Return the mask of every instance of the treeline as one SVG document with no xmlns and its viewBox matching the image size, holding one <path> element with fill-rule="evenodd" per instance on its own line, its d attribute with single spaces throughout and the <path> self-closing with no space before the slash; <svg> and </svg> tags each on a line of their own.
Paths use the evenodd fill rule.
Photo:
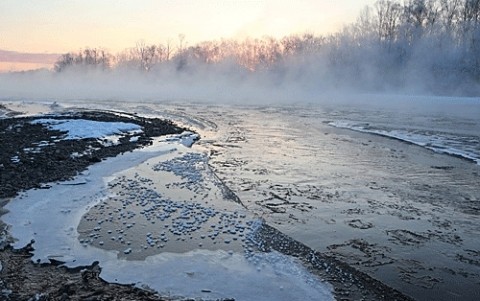
<svg viewBox="0 0 480 301">
<path fill-rule="evenodd" d="M 480 74 L 480 0 L 408 0 L 404 1 L 380 0 L 372 7 L 366 7 L 360 14 L 356 22 L 345 27 L 337 34 L 326 36 L 317 36 L 310 34 L 289 36 L 279 39 L 267 37 L 259 39 L 209 41 L 190 46 L 186 44 L 183 35 L 175 43 L 151 44 L 140 42 L 134 47 L 115 54 L 109 53 L 102 49 L 88 48 L 80 52 L 64 54 L 55 64 L 55 71 L 61 72 L 71 68 L 92 68 L 106 70 L 137 70 L 150 73 L 175 72 L 179 74 L 221 69 L 224 73 L 246 76 L 253 74 L 268 74 L 273 84 L 280 84 L 287 80 L 295 80 L 309 87 L 355 88 L 370 91 L 374 90 L 409 89 L 442 94 L 475 94 L 479 92 Z"/>
<path fill-rule="evenodd" d="M 470 94 L 478 93 L 478 85 L 480 81 L 480 0 L 408 0 L 403 2 L 382 0 L 375 3 L 374 7 L 366 7 L 360 15 L 356 23 L 349 26 L 341 33 L 337 35 L 337 52 L 341 54 L 340 64 L 350 64 L 354 71 L 353 76 L 361 75 L 362 71 L 369 70 L 382 79 L 385 85 L 401 87 L 414 86 L 415 82 L 422 84 L 429 91 L 440 93 L 447 93 L 456 92 Z M 370 68 L 364 66 L 366 62 Z M 362 57 L 367 59 L 362 62 Z"/>
<path fill-rule="evenodd" d="M 249 71 L 255 71 L 261 69 L 268 69 L 290 57 L 316 53 L 320 51 L 320 47 L 324 42 L 324 37 L 316 37 L 310 34 L 299 36 L 290 36 L 279 40 L 268 37 L 260 39 L 247 39 L 243 41 L 232 40 L 210 41 L 202 42 L 193 46 L 183 46 L 182 37 L 177 44 L 170 43 L 166 44 L 153 44 L 149 45 L 144 42 L 138 42 L 135 47 L 127 49 L 114 55 L 101 48 L 87 48 L 78 52 L 64 53 L 55 64 L 54 69 L 59 72 L 72 68 L 87 68 L 114 69 L 133 68 L 142 71 L 151 71 L 168 63 L 176 67 L 178 71 L 183 70 L 190 66 L 197 66 L 201 64 L 218 64 L 227 62 L 236 64 Z"/>
</svg>

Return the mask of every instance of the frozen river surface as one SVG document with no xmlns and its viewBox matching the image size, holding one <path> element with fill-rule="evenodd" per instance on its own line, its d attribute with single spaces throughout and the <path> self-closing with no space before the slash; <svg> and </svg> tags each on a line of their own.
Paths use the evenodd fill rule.
<svg viewBox="0 0 480 301">
<path fill-rule="evenodd" d="M 115 257 L 145 260 L 147 266 L 153 261 L 162 262 L 167 270 L 173 268 L 166 263 L 182 252 L 193 258 L 202 258 L 201 262 L 216 262 L 220 265 L 237 267 L 232 273 L 244 273 L 256 283 L 255 267 L 263 267 L 267 281 L 282 283 L 277 289 L 283 288 L 293 279 L 300 279 L 297 285 L 305 296 L 329 296 L 328 288 L 316 283 L 300 266 L 292 270 L 288 268 L 296 264 L 280 254 L 276 258 L 257 257 L 252 272 L 242 262 L 245 251 L 249 259 L 248 233 L 258 218 L 296 240 L 319 252 L 332 256 L 400 291 L 418 300 L 477 300 L 480 295 L 480 227 L 478 220 L 480 209 L 480 103 L 474 99 L 415 98 L 400 101 L 388 99 L 388 106 L 378 100 L 366 105 L 348 103 L 310 106 L 227 106 L 195 104 L 116 103 L 116 109 L 147 116 L 164 117 L 189 127 L 200 134 L 201 140 L 190 149 L 173 154 L 165 150 L 147 160 L 128 159 L 136 169 L 111 170 L 107 191 L 87 202 L 88 211 L 78 214 L 79 234 L 71 234 L 76 244 L 72 249 L 82 249 L 88 241 L 88 250 L 109 259 L 111 249 L 118 252 Z M 151 206 L 125 202 L 129 191 L 140 191 L 147 197 L 163 200 Z M 178 261 L 180 269 L 193 270 L 186 277 L 192 278 L 197 270 L 184 257 Z M 75 105 L 101 109 L 111 107 L 106 103 L 75 103 Z M 160 214 L 162 221 L 152 225 L 150 213 Z M 109 212 L 120 220 L 104 218 Z M 229 292 L 225 287 L 215 287 L 216 291 Z M 172 284 L 171 291 L 182 290 Z M 181 283 L 182 279 L 176 279 L 171 283 Z M 129 214 L 134 223 L 128 222 Z M 236 195 L 233 202 L 231 192 Z"/>
<path fill-rule="evenodd" d="M 245 207 L 284 233 L 318 251 L 327 253 L 361 270 L 408 295 L 420 300 L 477 300 L 480 296 L 480 225 L 478 221 L 480 210 L 480 101 L 473 99 L 414 98 L 403 101 L 387 99 L 390 103 L 386 105 L 380 103 L 359 106 L 347 104 L 321 106 L 250 107 L 193 106 L 160 110 L 199 129 L 203 138 L 197 146 L 207 149 L 211 155 L 209 163 L 216 173 L 239 198 Z"/>
</svg>

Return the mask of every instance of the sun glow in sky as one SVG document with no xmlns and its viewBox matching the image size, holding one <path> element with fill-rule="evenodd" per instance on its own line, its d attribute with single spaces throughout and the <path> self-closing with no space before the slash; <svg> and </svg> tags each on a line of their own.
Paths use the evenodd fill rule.
<svg viewBox="0 0 480 301">
<path fill-rule="evenodd" d="M 259 37 L 267 35 L 277 37 L 298 33 L 328 34 L 337 31 L 344 25 L 354 21 L 364 6 L 373 4 L 376 0 L 99 0 L 0 0 L 0 49 L 22 52 L 39 53 L 62 53 L 86 47 L 102 47 L 114 52 L 133 46 L 140 40 L 150 43 L 177 43 L 179 34 L 185 35 L 185 41 L 190 45 L 200 41 L 227 38 Z"/>
</svg>

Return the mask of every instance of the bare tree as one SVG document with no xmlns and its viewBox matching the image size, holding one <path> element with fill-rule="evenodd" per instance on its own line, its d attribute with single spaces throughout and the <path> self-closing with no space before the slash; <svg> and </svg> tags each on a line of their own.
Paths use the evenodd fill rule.
<svg viewBox="0 0 480 301">
<path fill-rule="evenodd" d="M 440 6 L 441 8 L 440 13 L 440 17 L 443 22 L 446 32 L 453 32 L 457 23 L 458 23 L 459 13 L 459 8 L 461 4 L 461 0 L 440 0 Z"/>
<path fill-rule="evenodd" d="M 75 56 L 71 53 L 67 53 L 65 54 L 64 54 L 56 61 L 54 65 L 54 69 L 56 72 L 60 72 L 73 65 L 75 60 Z"/>
<path fill-rule="evenodd" d="M 87 48 L 82 51 L 80 51 L 76 54 L 72 53 L 68 53 L 61 56 L 55 64 L 54 69 L 55 71 L 60 72 L 65 70 L 74 66 L 78 68 L 100 68 L 103 70 L 110 68 L 111 64 L 111 60 L 112 56 L 106 51 L 102 49 L 98 48 Z"/>
<path fill-rule="evenodd" d="M 147 45 L 144 41 L 140 41 L 136 43 L 136 47 L 133 50 L 133 55 L 138 62 L 140 70 L 147 71 L 149 71 L 157 61 L 157 46 L 155 45 Z"/>
<path fill-rule="evenodd" d="M 400 18 L 402 14 L 402 10 L 401 6 L 397 1 L 385 0 L 380 0 L 375 3 L 375 9 L 377 14 L 377 18 L 378 36 L 380 41 L 391 43 L 395 40 L 398 26 L 400 22 Z"/>
</svg>

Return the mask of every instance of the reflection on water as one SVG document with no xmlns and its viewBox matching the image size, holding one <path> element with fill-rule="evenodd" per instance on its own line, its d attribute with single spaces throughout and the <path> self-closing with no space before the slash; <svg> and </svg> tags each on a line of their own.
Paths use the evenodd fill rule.
<svg viewBox="0 0 480 301">
<path fill-rule="evenodd" d="M 480 193 L 478 187 L 480 170 L 478 165 L 450 156 L 439 154 L 418 146 L 382 137 L 328 126 L 328 122 L 343 120 L 367 123 L 371 126 L 396 128 L 400 126 L 404 129 L 441 132 L 478 139 L 479 121 L 471 116 L 451 116 L 438 108 L 430 117 L 425 111 L 415 115 L 415 110 L 380 111 L 330 108 L 257 108 L 186 106 L 180 111 L 172 107 L 166 110 L 170 116 L 180 116 L 185 123 L 202 124 L 200 131 L 202 139 L 196 147 L 208 150 L 212 154 L 209 163 L 217 174 L 237 195 L 249 211 L 263 217 L 267 222 L 283 232 L 313 248 L 336 257 L 413 297 L 420 299 L 431 298 L 449 300 L 453 298 L 472 299 L 478 292 L 472 289 L 480 284 L 480 254 L 478 238 L 480 227 L 475 221 L 478 217 Z"/>
<path fill-rule="evenodd" d="M 471 143 L 470 148 L 477 152 L 480 129 L 480 104 L 470 100 L 451 101 L 426 99 L 423 103 L 416 100 L 405 105 L 398 103 L 386 106 L 355 106 L 351 105 L 276 107 L 240 107 L 205 105 L 153 104 L 139 105 L 132 103 L 119 104 L 121 109 L 142 114 L 171 118 L 200 132 L 202 138 L 193 148 L 210 154 L 208 163 L 219 178 L 237 195 L 249 214 L 263 217 L 268 223 L 288 235 L 317 250 L 333 256 L 403 292 L 418 299 L 454 300 L 475 300 L 479 294 L 480 272 L 479 225 L 477 221 L 480 210 L 480 167 L 474 163 L 394 139 L 330 126 L 332 122 L 348 122 L 382 130 L 402 130 L 408 133 L 417 132 L 436 138 L 438 133 Z"/>
<path fill-rule="evenodd" d="M 186 253 L 198 249 L 234 251 L 241 253 L 250 246 L 247 237 L 253 222 L 252 217 L 247 218 L 247 213 L 241 205 L 230 200 L 222 191 L 222 186 L 210 171 L 206 155 L 196 152 L 173 152 L 169 155 L 151 159 L 133 168 L 116 174 L 108 184 L 108 196 L 91 208 L 83 217 L 78 228 L 81 243 L 109 250 L 117 250 L 120 257 L 132 260 L 142 260 L 149 256 L 166 252 Z"/>
</svg>

